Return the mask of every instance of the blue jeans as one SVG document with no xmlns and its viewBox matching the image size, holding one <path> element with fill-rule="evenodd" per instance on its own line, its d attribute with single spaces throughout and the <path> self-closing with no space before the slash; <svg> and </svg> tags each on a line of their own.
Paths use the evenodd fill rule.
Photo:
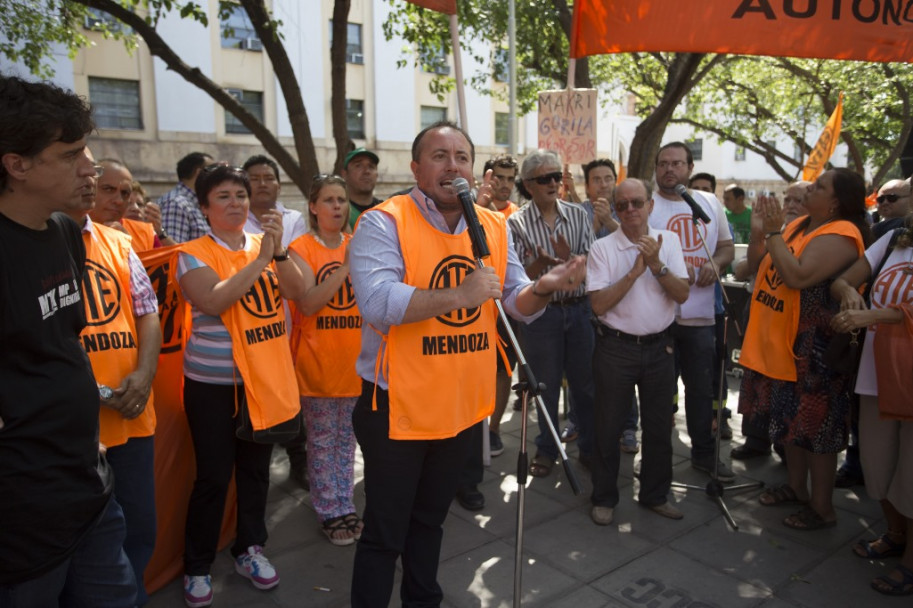
<svg viewBox="0 0 913 608">
<path fill-rule="evenodd" d="M 154 474 L 154 436 L 130 438 L 125 444 L 109 448 L 107 452 L 107 459 L 115 475 L 115 485 L 114 494 L 123 511 L 126 524 L 126 537 L 124 543 L 124 550 L 131 564 L 136 578 L 137 588 L 137 605 L 141 606 L 147 603 L 148 599 L 143 582 L 144 571 L 153 553 L 156 539 L 155 485 Z"/>
<path fill-rule="evenodd" d="M 542 397 L 553 425 L 558 429 L 558 408 L 562 377 L 567 377 L 572 403 L 575 410 L 579 434 L 578 445 L 582 457 L 590 457 L 592 453 L 593 437 L 593 392 L 592 359 L 594 344 L 594 330 L 590 320 L 590 308 L 587 299 L 567 306 L 550 304 L 539 318 L 527 325 L 521 325 L 522 348 L 537 381 L 547 385 Z M 558 457 L 558 449 L 545 421 L 540 417 L 539 424 L 540 432 L 535 441 L 539 452 L 553 459 Z"/>
<path fill-rule="evenodd" d="M 65 608 L 129 608 L 136 604 L 136 588 L 133 570 L 123 549 L 125 530 L 123 512 L 113 496 L 100 519 L 79 543 L 74 553 L 54 569 L 36 578 L 14 585 L 0 588 L 0 608 L 27 608 L 51 606 Z"/>
<path fill-rule="evenodd" d="M 672 326 L 678 365 L 685 388 L 685 405 L 687 429 L 692 444 L 691 451 L 692 460 L 705 464 L 713 464 L 714 444 L 711 427 L 713 415 L 712 376 L 715 357 L 715 330 L 713 325 L 697 327 L 674 324 Z"/>
</svg>

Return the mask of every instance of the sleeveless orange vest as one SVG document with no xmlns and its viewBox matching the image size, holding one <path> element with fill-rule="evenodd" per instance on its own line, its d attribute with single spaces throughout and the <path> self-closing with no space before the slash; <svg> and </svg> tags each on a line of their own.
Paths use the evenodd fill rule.
<svg viewBox="0 0 913 608">
<path fill-rule="evenodd" d="M 122 218 L 121 223 L 133 240 L 133 248 L 137 253 L 153 249 L 155 237 L 154 228 L 150 223 L 133 220 L 126 218 Z"/>
<path fill-rule="evenodd" d="M 476 308 L 455 310 L 443 315 L 418 322 L 392 326 L 385 338 L 384 361 L 389 390 L 390 418 L 390 439 L 438 439 L 452 437 L 491 414 L 494 408 L 497 341 L 497 311 L 491 300 Z M 405 269 L 404 283 L 423 289 L 455 288 L 475 266 L 468 230 L 458 234 L 443 233 L 426 222 L 410 195 L 395 197 L 367 212 L 383 212 L 391 216 L 396 223 Z M 506 222 L 502 214 L 478 207 L 476 211 L 493 255 L 487 262 L 496 270 L 503 286 L 507 260 Z"/>
<path fill-rule="evenodd" d="M 798 330 L 798 326 L 801 290 L 789 288 L 782 281 L 769 255 L 765 255 L 760 264 L 753 293 L 748 326 L 744 337 L 739 364 L 774 379 L 796 382 L 797 376 L 793 347 Z M 783 237 L 794 256 L 798 258 L 810 242 L 816 237 L 829 234 L 838 234 L 854 239 L 859 256 L 864 252 L 864 245 L 858 229 L 850 222 L 843 220 L 826 223 L 807 235 L 797 234 L 791 241 L 789 237 L 800 231 L 800 225 L 804 218 L 798 218 L 788 225 L 784 232 Z"/>
<path fill-rule="evenodd" d="M 300 395 L 315 397 L 356 397 L 360 395 L 362 383 L 355 370 L 355 363 L 360 352 L 362 319 L 357 308 L 350 280 L 348 276 L 337 293 L 316 315 L 306 316 L 290 301 L 293 316 L 291 344 Z M 311 268 L 318 284 L 337 271 L 344 260 L 346 248 L 352 235 L 343 233 L 342 245 L 334 249 L 327 248 L 311 234 L 303 235 L 290 244 L 289 248 L 297 253 Z"/>
<path fill-rule="evenodd" d="M 300 412 L 294 369 L 290 355 L 285 314 L 275 267 L 275 262 L 271 262 L 244 296 L 219 315 L 231 338 L 233 358 L 242 376 L 252 425 L 255 430 L 262 430 L 289 420 Z M 251 243 L 249 251 L 231 251 L 221 246 L 207 235 L 182 244 L 183 252 L 193 256 L 211 268 L 222 281 L 235 274 L 257 257 L 263 235 L 245 234 Z"/>
<path fill-rule="evenodd" d="M 130 284 L 130 274 L 128 258 L 131 248 L 131 238 L 123 232 L 93 222 L 90 232 L 82 232 L 86 250 L 86 266 L 83 285 L 87 324 L 80 337 L 91 362 L 97 382 L 114 389 L 120 386 L 124 378 L 135 370 L 138 360 L 138 347 Z M 130 437 L 146 437 L 154 434 L 156 422 L 151 391 L 144 412 L 135 419 L 127 420 L 118 412 L 106 407 L 100 407 L 100 441 L 109 448 L 125 444 Z"/>
</svg>

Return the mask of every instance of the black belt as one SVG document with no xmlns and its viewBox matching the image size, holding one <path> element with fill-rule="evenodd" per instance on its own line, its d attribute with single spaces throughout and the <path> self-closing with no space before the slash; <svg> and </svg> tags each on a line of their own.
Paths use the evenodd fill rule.
<svg viewBox="0 0 913 608">
<path fill-rule="evenodd" d="M 569 306 L 574 305 L 585 302 L 588 298 L 585 296 L 578 296 L 550 302 L 551 305 L 562 306 Z"/>
<path fill-rule="evenodd" d="M 597 330 L 600 336 L 611 336 L 616 337 L 625 341 L 641 344 L 649 343 L 671 335 L 670 327 L 660 332 L 652 334 L 642 335 L 635 335 L 629 334 L 600 323 L 599 327 Z"/>
</svg>

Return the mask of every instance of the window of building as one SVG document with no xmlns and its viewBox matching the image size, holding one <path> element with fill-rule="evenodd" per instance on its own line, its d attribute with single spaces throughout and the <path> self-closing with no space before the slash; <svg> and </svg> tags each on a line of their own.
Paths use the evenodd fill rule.
<svg viewBox="0 0 913 608">
<path fill-rule="evenodd" d="M 422 105 L 420 110 L 421 112 L 421 124 L 420 128 L 423 129 L 437 122 L 446 120 L 447 116 L 447 110 L 443 107 L 426 106 Z"/>
<path fill-rule="evenodd" d="M 805 156 L 802 146 L 798 144 L 794 143 L 793 152 L 793 158 L 797 161 L 802 161 Z"/>
<path fill-rule="evenodd" d="M 262 51 L 262 44 L 254 28 L 246 11 L 240 6 L 234 6 L 221 20 L 220 26 L 221 36 L 221 47 L 226 48 L 233 48 L 254 51 Z"/>
<path fill-rule="evenodd" d="M 112 33 L 119 33 L 127 35 L 133 33 L 132 28 L 112 16 L 108 13 L 96 8 L 87 8 L 86 11 L 84 25 L 85 29 L 96 31 L 102 31 L 106 30 Z"/>
<path fill-rule="evenodd" d="M 262 122 L 264 118 L 263 109 L 263 93 L 256 91 L 249 91 L 238 89 L 227 89 L 227 92 L 237 99 L 241 105 Z M 225 129 L 226 133 L 239 134 L 249 134 L 250 130 L 242 124 L 240 120 L 228 111 L 225 111 Z"/>
<path fill-rule="evenodd" d="M 702 160 L 702 154 L 703 142 L 702 138 L 696 138 L 685 142 L 691 151 L 692 155 L 694 161 Z"/>
<path fill-rule="evenodd" d="M 734 161 L 746 161 L 746 149 L 742 146 L 736 146 L 734 156 Z"/>
<path fill-rule="evenodd" d="M 362 40 L 362 25 L 354 23 L 347 23 L 346 44 L 346 62 L 360 65 L 364 63 L 363 47 Z M 330 45 L 332 45 L 333 35 L 333 21 L 329 21 L 329 37 Z"/>
<path fill-rule="evenodd" d="M 451 70 L 447 62 L 447 56 L 443 48 L 423 52 L 420 56 L 420 64 L 423 72 L 441 75 L 449 75 Z"/>
<path fill-rule="evenodd" d="M 365 139 L 364 112 L 364 100 L 346 99 L 346 110 L 347 128 L 349 137 L 353 139 Z"/>
<path fill-rule="evenodd" d="M 143 129 L 140 99 L 139 81 L 89 77 L 89 100 L 92 106 L 95 120 L 98 127 L 112 129 L 132 129 L 139 130 Z"/>
<path fill-rule="evenodd" d="M 495 112 L 495 144 L 504 146 L 509 145 L 510 123 L 510 117 L 509 113 Z"/>
<path fill-rule="evenodd" d="M 509 78 L 509 51 L 505 48 L 499 48 L 495 50 L 493 61 L 493 77 L 496 82 L 508 82 Z"/>
</svg>

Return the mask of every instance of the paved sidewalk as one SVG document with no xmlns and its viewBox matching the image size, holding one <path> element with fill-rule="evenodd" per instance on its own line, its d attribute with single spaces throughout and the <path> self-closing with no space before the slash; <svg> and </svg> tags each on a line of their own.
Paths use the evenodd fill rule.
<svg viewBox="0 0 913 608">
<path fill-rule="evenodd" d="M 622 496 L 612 525 L 600 527 L 590 521 L 589 476 L 576 459 L 576 447 L 571 443 L 569 450 L 582 486 L 581 496 L 573 496 L 560 464 L 547 479 L 529 478 L 524 523 L 522 605 L 561 608 L 633 607 L 666 608 L 793 607 L 822 608 L 911 606 L 911 598 L 888 598 L 868 588 L 870 579 L 891 569 L 896 560 L 872 561 L 855 557 L 850 548 L 858 538 L 873 538 L 885 531 L 879 505 L 865 495 L 863 487 L 834 491 L 839 523 L 835 528 L 811 532 L 794 531 L 780 524 L 790 508 L 762 507 L 758 502 L 759 488 L 723 496 L 740 528 L 736 532 L 727 525 L 716 505 L 703 490 L 674 491 L 672 502 L 686 514 L 682 521 L 669 520 L 637 506 L 633 468 L 639 465 L 639 454 L 622 456 Z M 266 552 L 283 579 L 274 591 L 260 592 L 235 573 L 228 551 L 221 552 L 212 570 L 216 607 L 264 606 L 341 608 L 347 606 L 354 547 L 334 547 L 324 538 L 306 492 L 287 480 L 286 455 L 277 449 L 274 456 L 268 513 L 270 538 Z M 487 499 L 486 509 L 472 514 L 455 503 L 446 522 L 439 579 L 445 591 L 444 607 L 512 607 L 517 503 L 516 468 L 520 431 L 519 414 L 509 408 L 501 427 L 506 453 L 493 459 L 481 488 Z M 754 481 L 785 483 L 786 471 L 776 456 L 732 464 L 738 484 Z M 684 413 L 679 411 L 674 437 L 674 479 L 704 487 L 709 477 L 690 468 Z M 153 594 L 149 608 L 183 607 L 180 580 Z M 736 438 L 722 443 L 723 461 L 729 461 L 729 449 L 741 443 L 738 416 L 732 422 Z M 356 503 L 361 511 L 364 501 L 360 459 L 357 468 Z M 533 421 L 529 427 L 530 458 L 537 427 Z M 730 391 L 730 404 L 737 404 L 737 392 Z M 400 606 L 396 590 L 392 606 Z"/>
</svg>

